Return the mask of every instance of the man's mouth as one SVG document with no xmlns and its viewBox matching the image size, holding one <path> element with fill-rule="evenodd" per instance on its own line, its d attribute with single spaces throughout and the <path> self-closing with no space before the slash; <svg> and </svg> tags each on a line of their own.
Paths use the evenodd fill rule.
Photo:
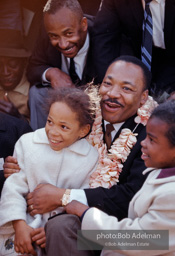
<svg viewBox="0 0 175 256">
<path fill-rule="evenodd" d="M 109 100 L 104 100 L 103 103 L 104 107 L 106 110 L 112 112 L 110 111 L 114 112 L 119 109 L 125 107 L 120 103 L 115 101 L 115 103 L 113 100 L 113 102 Z"/>
<path fill-rule="evenodd" d="M 5 79 L 3 80 L 2 78 L 1 83 L 6 84 L 10 84 L 14 82 L 14 79 Z"/>
<path fill-rule="evenodd" d="M 64 49 L 58 48 L 58 49 L 62 54 L 66 56 L 71 54 L 74 53 L 75 49 L 75 46 L 73 46 L 66 49 Z"/>
</svg>

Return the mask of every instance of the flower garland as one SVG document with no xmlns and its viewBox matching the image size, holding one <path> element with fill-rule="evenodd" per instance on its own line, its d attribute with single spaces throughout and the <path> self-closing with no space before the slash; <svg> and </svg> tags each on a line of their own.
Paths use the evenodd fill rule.
<svg viewBox="0 0 175 256">
<path fill-rule="evenodd" d="M 126 128 L 121 130 L 120 136 L 116 139 L 108 153 L 106 145 L 103 141 L 102 120 L 101 110 L 100 105 L 100 100 L 96 104 L 97 109 L 96 110 L 96 117 L 95 121 L 93 125 L 91 134 L 87 138 L 90 143 L 98 150 L 99 156 L 99 160 L 96 171 L 91 175 L 90 180 L 90 187 L 93 188 L 101 186 L 107 188 L 109 188 L 118 182 L 119 176 L 121 172 L 123 167 L 123 163 L 125 162 L 133 147 L 136 144 L 137 140 L 136 138 L 137 134 L 132 132 L 131 130 Z M 145 126 L 150 116 L 153 109 L 158 105 L 151 96 L 148 96 L 148 99 L 143 106 L 138 109 L 137 114 L 138 115 L 134 120 L 137 124 L 134 130 L 135 130 L 137 126 L 141 123 Z"/>
</svg>

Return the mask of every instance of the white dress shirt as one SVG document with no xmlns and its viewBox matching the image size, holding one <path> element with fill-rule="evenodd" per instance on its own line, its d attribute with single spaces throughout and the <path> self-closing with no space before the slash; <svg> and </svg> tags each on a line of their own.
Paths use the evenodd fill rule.
<svg viewBox="0 0 175 256">
<path fill-rule="evenodd" d="M 87 33 L 86 39 L 84 44 L 83 47 L 82 47 L 74 58 L 75 68 L 75 70 L 81 81 L 83 74 L 84 68 L 86 64 L 87 56 L 89 48 L 90 42 L 89 34 Z M 66 57 L 62 54 L 61 53 L 61 58 L 62 62 L 61 69 L 62 71 L 69 75 L 70 60 L 71 59 Z M 46 73 L 49 68 L 45 70 L 42 76 L 42 84 L 44 85 L 49 83 L 51 82 L 46 79 Z"/>
<path fill-rule="evenodd" d="M 164 27 L 165 9 L 165 0 L 152 0 L 150 3 L 150 10 L 152 15 L 153 27 L 153 42 L 154 46 L 156 46 L 165 49 L 164 34 Z M 142 4 L 145 9 L 145 2 L 146 1 L 142 0 Z"/>
</svg>

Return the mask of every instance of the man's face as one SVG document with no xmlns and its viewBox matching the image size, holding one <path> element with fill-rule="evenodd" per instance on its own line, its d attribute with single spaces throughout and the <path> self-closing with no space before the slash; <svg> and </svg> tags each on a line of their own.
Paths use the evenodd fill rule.
<svg viewBox="0 0 175 256">
<path fill-rule="evenodd" d="M 119 123 L 125 121 L 136 113 L 138 108 L 146 102 L 148 95 L 148 91 L 144 89 L 144 79 L 142 69 L 138 66 L 134 64 L 121 61 L 117 61 L 109 66 L 102 83 L 100 89 L 100 93 L 102 97 L 101 103 L 102 113 L 103 119 L 112 123 Z"/>
<path fill-rule="evenodd" d="M 0 56 L 0 86 L 4 87 L 2 88 L 8 91 L 9 90 L 13 90 L 20 82 L 22 78 L 26 62 L 26 59 L 24 58 L 12 57 L 8 57 Z"/>
<path fill-rule="evenodd" d="M 75 57 L 84 44 L 86 38 L 87 32 L 87 20 L 84 16 L 81 21 L 77 15 L 67 8 L 63 8 L 59 10 L 54 14 L 50 14 L 46 13 L 44 15 L 44 24 L 52 45 L 66 57 L 72 58 Z"/>
</svg>

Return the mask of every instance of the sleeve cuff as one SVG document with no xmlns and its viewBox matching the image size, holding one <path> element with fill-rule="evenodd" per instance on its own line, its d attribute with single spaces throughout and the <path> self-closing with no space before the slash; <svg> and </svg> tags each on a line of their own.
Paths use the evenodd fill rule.
<svg viewBox="0 0 175 256">
<path fill-rule="evenodd" d="M 85 190 L 77 189 L 71 189 L 70 198 L 70 203 L 73 199 L 74 200 L 80 201 L 79 202 L 84 204 L 88 206 L 88 204 L 85 192 L 83 191 Z"/>
</svg>

